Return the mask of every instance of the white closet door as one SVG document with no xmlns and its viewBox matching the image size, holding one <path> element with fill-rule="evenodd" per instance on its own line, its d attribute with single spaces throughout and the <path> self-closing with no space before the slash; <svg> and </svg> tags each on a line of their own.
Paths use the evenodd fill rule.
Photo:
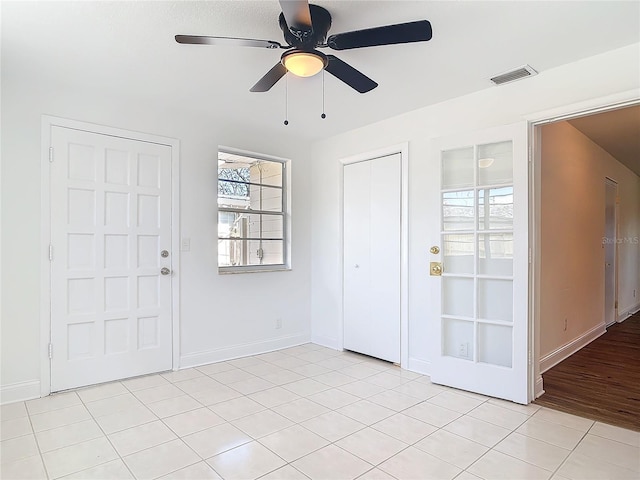
<svg viewBox="0 0 640 480">
<path fill-rule="evenodd" d="M 344 298 L 343 302 L 344 318 L 343 348 L 397 363 L 400 363 L 400 292 L 401 158 L 400 153 L 344 166 Z"/>
<path fill-rule="evenodd" d="M 51 230 L 52 234 L 51 339 L 52 347 L 51 392 L 169 369 L 172 365 L 171 288 L 171 147 L 162 145 L 60 127 L 52 127 L 52 144 L 54 161 L 51 166 Z"/>
</svg>

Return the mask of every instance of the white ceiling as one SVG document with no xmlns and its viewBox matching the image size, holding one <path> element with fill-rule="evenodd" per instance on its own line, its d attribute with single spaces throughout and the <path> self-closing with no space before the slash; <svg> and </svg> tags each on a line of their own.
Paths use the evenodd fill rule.
<svg viewBox="0 0 640 480">
<path fill-rule="evenodd" d="M 277 21 L 280 10 L 277 0 L 251 1 L 227 1 L 125 2 L 2 2 L 2 73 L 27 82 L 31 79 L 49 81 L 54 86 L 94 91 L 140 102 L 203 113 L 215 121 L 225 121 L 268 131 L 292 133 L 307 139 L 321 138 L 362 126 L 391 116 L 485 88 L 495 88 L 487 78 L 527 63 L 542 73 L 557 66 L 640 41 L 640 1 L 495 1 L 315 1 L 333 14 L 333 25 L 329 34 L 427 18 L 433 25 L 433 38 L 430 42 L 366 48 L 333 53 L 378 82 L 380 87 L 361 95 L 330 75 L 325 78 L 326 119 L 322 121 L 322 76 L 289 79 L 289 126 L 284 127 L 285 81 L 281 80 L 269 93 L 249 93 L 249 88 L 278 61 L 281 51 L 255 48 L 179 45 L 174 40 L 174 34 L 230 36 L 273 40 L 284 43 Z"/>
</svg>

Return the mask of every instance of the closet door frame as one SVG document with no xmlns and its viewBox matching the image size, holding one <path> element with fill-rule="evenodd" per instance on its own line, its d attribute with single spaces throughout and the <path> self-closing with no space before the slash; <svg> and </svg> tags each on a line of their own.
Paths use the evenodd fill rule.
<svg viewBox="0 0 640 480">
<path fill-rule="evenodd" d="M 377 158 L 400 153 L 401 159 L 401 187 L 400 264 L 400 341 L 400 366 L 405 369 L 409 368 L 408 333 L 408 309 L 409 303 L 408 294 L 409 270 L 408 253 L 409 249 L 408 226 L 408 190 L 409 178 L 408 171 L 409 163 L 408 142 L 398 144 L 358 154 L 340 159 L 339 178 L 340 189 L 339 208 L 339 233 L 341 245 L 344 246 L 344 165 L 371 160 Z M 337 346 L 341 351 L 344 347 L 344 313 L 343 302 L 340 302 L 340 314 Z M 341 247 L 339 257 L 339 271 L 344 272 L 344 249 Z M 340 275 L 340 291 L 344 293 L 343 275 Z"/>
</svg>

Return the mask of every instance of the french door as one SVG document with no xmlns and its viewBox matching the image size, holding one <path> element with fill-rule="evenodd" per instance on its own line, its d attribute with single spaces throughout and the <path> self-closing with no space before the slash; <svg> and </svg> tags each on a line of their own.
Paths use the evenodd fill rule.
<svg viewBox="0 0 640 480">
<path fill-rule="evenodd" d="M 528 209 L 528 160 L 526 140 L 527 125 L 523 123 L 437 139 L 433 144 L 433 154 L 438 164 L 431 181 L 432 201 L 439 205 L 439 217 L 430 234 L 430 280 L 433 300 L 431 319 L 434 357 L 431 378 L 433 382 L 522 403 L 528 403 Z"/>
<path fill-rule="evenodd" d="M 171 271 L 171 146 L 163 145 L 53 125 L 51 132 L 50 202 L 51 210 L 51 391 L 55 391 L 170 369 L 172 364 Z"/>
</svg>

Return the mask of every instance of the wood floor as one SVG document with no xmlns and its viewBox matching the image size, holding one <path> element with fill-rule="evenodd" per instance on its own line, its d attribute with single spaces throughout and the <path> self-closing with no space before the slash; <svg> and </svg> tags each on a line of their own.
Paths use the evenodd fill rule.
<svg viewBox="0 0 640 480">
<path fill-rule="evenodd" d="M 570 357 L 543 374 L 544 387 L 545 393 L 533 403 L 554 409 L 600 421 L 621 427 L 640 431 L 640 312 L 619 324 L 615 324 L 603 335 Z"/>
</svg>

